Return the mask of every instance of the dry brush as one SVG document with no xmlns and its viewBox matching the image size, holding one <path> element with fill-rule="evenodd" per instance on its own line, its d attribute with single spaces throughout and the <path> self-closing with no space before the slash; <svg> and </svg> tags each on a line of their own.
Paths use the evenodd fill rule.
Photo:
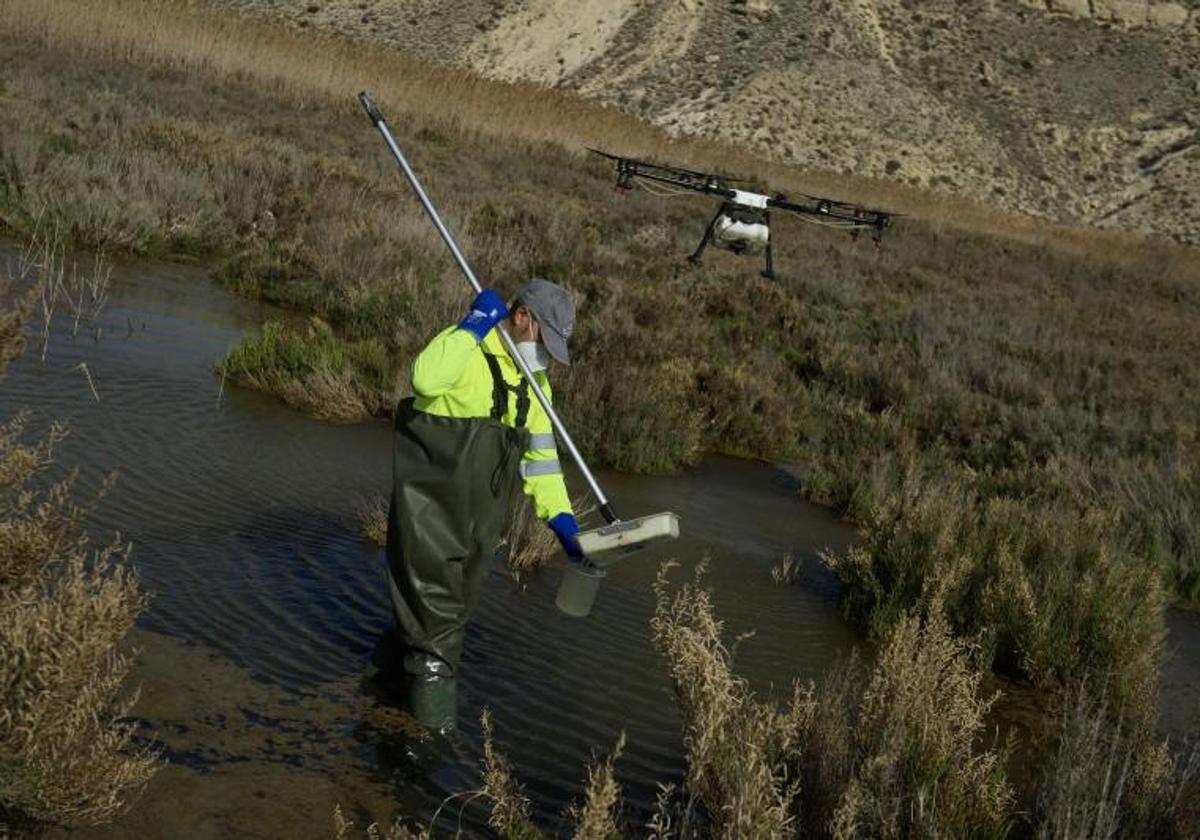
<svg viewBox="0 0 1200 840">
<path fill-rule="evenodd" d="M 132 659 L 122 642 L 147 601 L 128 562 L 129 547 L 118 538 L 106 546 L 92 547 L 83 531 L 92 504 L 79 504 L 74 474 L 52 481 L 55 449 L 67 432 L 56 424 L 39 436 L 20 414 L 0 425 L 0 616 L 0 686 L 0 832 L 40 823 L 84 824 L 109 821 L 133 799 L 157 769 L 157 755 L 137 738 L 134 724 L 127 718 L 138 696 L 125 687 Z M 0 312 L 0 371 L 25 346 L 24 320 L 41 294 L 38 281 L 22 276 L 18 282 L 32 284 L 17 297 L 17 308 Z M 0 287 L 0 300 L 12 299 L 7 289 Z M 30 264 L 37 276 L 44 267 Z"/>
</svg>

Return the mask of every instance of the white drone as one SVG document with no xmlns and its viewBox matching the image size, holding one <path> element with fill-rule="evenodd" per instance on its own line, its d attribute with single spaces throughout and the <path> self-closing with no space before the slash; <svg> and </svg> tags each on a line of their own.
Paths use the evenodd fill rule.
<svg viewBox="0 0 1200 840">
<path fill-rule="evenodd" d="M 897 214 L 825 198 L 805 196 L 811 203 L 799 204 L 787 201 L 782 192 L 773 196 L 734 188 L 732 184 L 746 181 L 623 157 L 594 149 L 589 150 L 614 162 L 617 173 L 617 190 L 626 192 L 639 184 L 654 192 L 662 193 L 662 188 L 656 190 L 650 185 L 664 185 L 669 194 L 693 192 L 721 197 L 722 202 L 706 229 L 698 247 L 688 258 L 692 264 L 699 265 L 704 251 L 709 244 L 739 254 L 764 252 L 765 267 L 761 274 L 768 279 L 776 279 L 773 267 L 770 228 L 770 210 L 790 211 L 808 222 L 849 231 L 853 237 L 868 229 L 876 246 L 881 243 L 883 234 Z"/>
</svg>

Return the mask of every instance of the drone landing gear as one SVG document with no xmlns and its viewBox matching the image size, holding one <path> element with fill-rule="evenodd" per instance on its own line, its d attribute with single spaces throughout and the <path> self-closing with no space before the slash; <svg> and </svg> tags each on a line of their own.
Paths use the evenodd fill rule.
<svg viewBox="0 0 1200 840">
<path fill-rule="evenodd" d="M 706 228 L 702 239 L 695 251 L 686 259 L 694 266 L 699 266 L 702 262 L 702 255 L 705 250 L 712 240 L 716 224 L 721 217 L 724 211 L 724 205 L 722 205 L 710 221 Z"/>
<path fill-rule="evenodd" d="M 703 237 L 694 252 L 687 257 L 688 262 L 694 266 L 700 266 L 702 262 L 702 256 L 708 246 L 714 243 L 714 237 L 718 221 L 731 210 L 731 206 L 727 203 L 721 206 L 706 227 Z M 771 239 L 767 238 L 764 249 L 765 267 L 759 274 L 768 280 L 777 281 L 778 277 L 774 271 Z M 736 241 L 725 243 L 717 243 L 723 248 L 740 255 L 746 253 L 749 248 L 748 242 Z M 769 225 L 769 213 L 764 212 L 761 217 L 763 224 Z"/>
<path fill-rule="evenodd" d="M 770 240 L 766 244 L 764 253 L 765 259 L 765 268 L 759 274 L 766 279 L 773 281 L 778 281 L 778 278 L 773 269 L 772 246 Z"/>
</svg>

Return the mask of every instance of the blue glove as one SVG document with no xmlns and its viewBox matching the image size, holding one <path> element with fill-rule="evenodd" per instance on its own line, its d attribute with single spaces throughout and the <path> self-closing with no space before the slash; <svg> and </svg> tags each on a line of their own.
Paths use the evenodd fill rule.
<svg viewBox="0 0 1200 840">
<path fill-rule="evenodd" d="M 583 553 L 576 537 L 579 529 L 574 516 L 568 512 L 562 512 L 547 520 L 546 524 L 556 535 L 568 557 L 575 560 L 583 560 Z"/>
<path fill-rule="evenodd" d="M 482 341 L 490 330 L 509 314 L 501 295 L 492 289 L 485 289 L 477 295 L 472 305 L 472 309 L 460 323 L 458 327 L 475 335 L 478 341 Z"/>
</svg>

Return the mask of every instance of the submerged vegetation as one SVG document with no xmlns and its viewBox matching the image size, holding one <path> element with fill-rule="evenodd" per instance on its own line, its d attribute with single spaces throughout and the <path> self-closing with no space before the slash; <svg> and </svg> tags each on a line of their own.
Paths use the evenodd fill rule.
<svg viewBox="0 0 1200 840">
<path fill-rule="evenodd" d="M 845 605 L 885 646 L 920 639 L 957 663 L 965 657 L 1050 686 L 1074 685 L 1093 672 L 1136 719 L 1152 714 L 1164 605 L 1171 596 L 1200 599 L 1200 261 L 1195 252 L 1129 236 L 1055 228 L 893 188 L 803 174 L 698 143 L 677 143 L 623 115 L 531 88 L 500 86 L 355 45 L 211 18 L 189 6 L 155 7 L 155 27 L 137 25 L 150 7 L 137 0 L 105 0 L 83 7 L 63 0 L 11 0 L 0 9 L 1 40 L 11 59 L 0 73 L 0 220 L 17 231 L 48 214 L 79 243 L 140 253 L 213 259 L 228 287 L 317 317 L 321 321 L 270 324 L 220 364 L 224 376 L 278 393 L 305 410 L 341 419 L 388 411 L 413 352 L 463 308 L 463 284 L 350 94 L 370 85 L 480 275 L 508 293 L 534 273 L 569 285 L 581 311 L 572 368 L 556 372 L 556 392 L 581 448 L 596 463 L 640 472 L 678 469 L 711 450 L 801 462 L 803 491 L 861 524 L 864 544 L 828 561 L 844 583 Z M 611 196 L 608 171 L 579 154 L 584 145 L 744 170 L 788 191 L 830 190 L 909 213 L 880 252 L 814 227 L 777 225 L 779 284 L 758 278 L 751 264 L 717 253 L 698 271 L 677 259 L 696 240 L 706 208 L 686 200 Z M 918 765 L 870 781 L 885 799 L 854 799 L 869 773 L 892 773 L 872 752 L 906 756 L 914 720 L 895 723 L 896 743 L 845 742 L 838 784 L 815 811 L 868 825 L 925 818 L 885 797 L 916 796 L 955 824 L 990 831 L 1002 826 L 1003 787 L 964 758 L 975 712 L 965 707 L 939 753 L 950 776 L 929 780 Z M 742 820 L 738 797 L 751 797 L 781 826 L 812 789 L 781 784 L 777 718 L 756 712 L 743 723 L 772 733 L 761 752 L 734 756 L 757 787 L 740 792 L 698 776 L 712 819 Z"/>
<path fill-rule="evenodd" d="M 148 601 L 126 559 L 130 548 L 118 538 L 110 544 L 93 548 L 83 531 L 90 507 L 78 503 L 74 473 L 52 480 L 55 448 L 67 432 L 56 424 L 39 436 L 21 414 L 0 423 L 0 632 L 0 835 L 34 823 L 87 824 L 111 820 L 156 772 L 158 761 L 153 751 L 133 742 L 134 724 L 124 720 L 138 697 L 124 688 L 132 660 L 121 644 Z M 28 290 L 14 291 L 6 279 L 0 287 L 0 346 L 0 374 L 24 350 L 26 323 L 37 305 L 56 298 L 62 252 L 48 246 L 24 267 L 34 276 L 17 278 Z"/>
</svg>

